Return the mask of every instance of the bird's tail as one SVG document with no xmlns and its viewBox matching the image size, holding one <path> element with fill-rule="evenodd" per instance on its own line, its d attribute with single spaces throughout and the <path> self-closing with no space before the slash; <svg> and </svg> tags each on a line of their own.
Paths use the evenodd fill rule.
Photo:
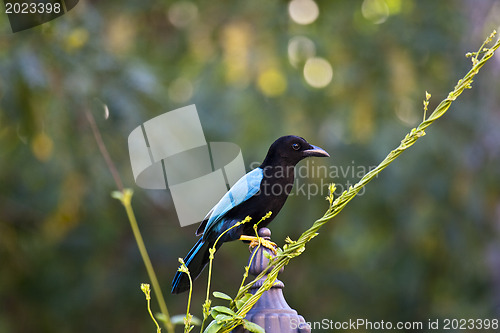
<svg viewBox="0 0 500 333">
<path fill-rule="evenodd" d="M 209 249 L 214 245 L 200 237 L 200 238 L 194 246 L 189 252 L 184 259 L 184 261 L 189 270 L 191 277 L 193 281 L 198 277 L 209 261 Z M 190 286 L 189 279 L 187 274 L 183 272 L 177 271 L 174 277 L 172 284 L 172 294 L 177 294 L 189 290 Z"/>
</svg>

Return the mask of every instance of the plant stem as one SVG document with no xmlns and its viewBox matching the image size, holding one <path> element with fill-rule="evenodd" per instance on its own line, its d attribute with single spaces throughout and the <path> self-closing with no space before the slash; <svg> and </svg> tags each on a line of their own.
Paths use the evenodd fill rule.
<svg viewBox="0 0 500 333">
<path fill-rule="evenodd" d="M 187 274 L 189 279 L 190 285 L 189 293 L 188 297 L 188 301 L 185 320 L 185 327 L 184 332 L 187 333 L 191 330 L 191 322 L 190 307 L 192 295 L 192 284 L 193 286 L 191 275 L 190 277 L 189 271 Z"/>
<path fill-rule="evenodd" d="M 131 199 L 133 192 L 129 189 L 125 189 L 122 193 L 121 197 L 116 195 L 116 191 L 113 196 L 120 200 L 125 208 L 138 248 L 145 266 L 155 294 L 157 298 L 160 309 L 163 314 L 165 319 L 164 323 L 166 328 L 169 333 L 174 333 L 174 327 L 170 320 L 170 316 L 164 299 L 162 291 L 154 270 L 138 226 L 136 218 L 131 205 Z"/>
<path fill-rule="evenodd" d="M 142 285 L 141 283 L 141 290 L 142 290 L 146 297 L 147 303 L 147 309 L 150 316 L 155 324 L 157 328 L 157 333 L 159 333 L 161 332 L 161 328 L 160 328 L 158 323 L 151 310 L 150 303 L 151 298 L 150 293 L 150 285 L 148 284 L 143 283 Z"/>
</svg>

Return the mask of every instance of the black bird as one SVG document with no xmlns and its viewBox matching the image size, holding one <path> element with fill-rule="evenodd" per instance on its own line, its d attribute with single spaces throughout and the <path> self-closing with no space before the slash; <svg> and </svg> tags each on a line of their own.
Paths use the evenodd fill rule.
<svg viewBox="0 0 500 333">
<path fill-rule="evenodd" d="M 225 242 L 237 240 L 256 240 L 253 225 L 257 223 L 271 210 L 271 216 L 260 223 L 259 228 L 267 226 L 280 211 L 292 189 L 294 181 L 294 168 L 299 161 L 309 156 L 329 157 L 329 153 L 318 147 L 310 144 L 304 139 L 297 136 L 290 135 L 281 137 L 272 144 L 262 164 L 238 180 L 210 212 L 201 223 L 195 234 L 200 238 L 184 259 L 186 265 L 193 279 L 197 278 L 209 261 L 209 248 L 213 247 L 216 242 L 216 250 Z M 172 293 L 176 294 L 189 290 L 189 280 L 186 273 L 177 271 L 172 284 Z M 247 216 L 252 217 L 250 221 L 223 233 L 238 222 L 244 220 Z"/>
</svg>

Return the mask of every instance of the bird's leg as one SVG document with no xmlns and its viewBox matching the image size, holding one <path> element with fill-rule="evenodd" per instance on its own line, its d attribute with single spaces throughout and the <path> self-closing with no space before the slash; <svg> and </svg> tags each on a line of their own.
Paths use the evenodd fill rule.
<svg viewBox="0 0 500 333">
<path fill-rule="evenodd" d="M 250 241 L 250 245 L 249 246 L 250 250 L 259 245 L 259 244 L 271 250 L 275 254 L 277 254 L 276 250 L 277 244 L 271 241 L 264 238 L 255 236 L 241 235 L 239 239 L 239 240 L 246 241 Z"/>
</svg>

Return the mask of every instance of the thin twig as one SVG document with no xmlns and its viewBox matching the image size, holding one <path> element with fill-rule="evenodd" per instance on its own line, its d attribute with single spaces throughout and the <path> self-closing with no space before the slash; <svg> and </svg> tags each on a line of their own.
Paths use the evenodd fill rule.
<svg viewBox="0 0 500 333">
<path fill-rule="evenodd" d="M 100 132 L 97 126 L 94 118 L 92 114 L 87 107 L 84 111 L 92 131 L 97 144 L 101 153 L 104 158 L 107 165 L 112 175 L 117 187 L 123 193 L 124 187 L 118 172 L 114 164 L 104 143 Z"/>
</svg>

